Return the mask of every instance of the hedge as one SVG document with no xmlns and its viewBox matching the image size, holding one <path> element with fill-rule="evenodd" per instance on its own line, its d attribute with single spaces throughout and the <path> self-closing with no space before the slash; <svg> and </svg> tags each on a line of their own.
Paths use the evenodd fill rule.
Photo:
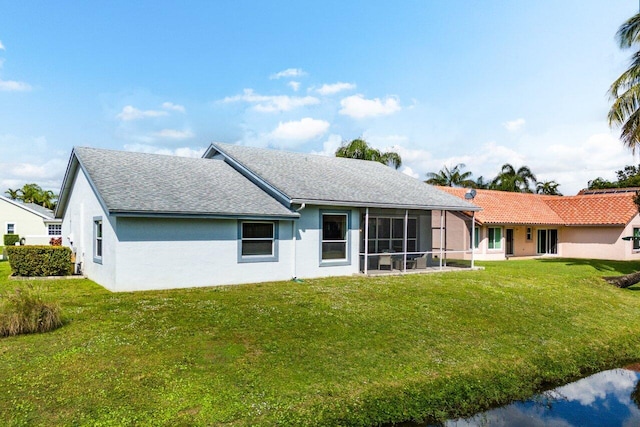
<svg viewBox="0 0 640 427">
<path fill-rule="evenodd" d="M 5 246 L 13 246 L 20 240 L 20 236 L 16 234 L 5 234 L 3 238 L 4 247 Z"/>
<path fill-rule="evenodd" d="M 69 247 L 55 246 L 8 246 L 6 248 L 13 277 L 14 276 L 63 276 L 70 275 L 73 270 L 73 266 L 71 262 L 71 251 Z"/>
</svg>

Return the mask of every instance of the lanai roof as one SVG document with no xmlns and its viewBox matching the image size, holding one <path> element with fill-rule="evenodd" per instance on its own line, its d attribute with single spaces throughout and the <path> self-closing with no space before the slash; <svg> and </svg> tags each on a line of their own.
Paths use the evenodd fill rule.
<svg viewBox="0 0 640 427">
<path fill-rule="evenodd" d="M 418 180 L 377 162 L 299 153 L 219 143 L 214 143 L 205 154 L 205 157 L 212 157 L 219 153 L 229 161 L 236 163 L 279 193 L 291 203 L 311 203 L 323 205 L 337 205 L 381 207 L 413 209 L 479 210 L 476 206 L 437 189 Z"/>
</svg>

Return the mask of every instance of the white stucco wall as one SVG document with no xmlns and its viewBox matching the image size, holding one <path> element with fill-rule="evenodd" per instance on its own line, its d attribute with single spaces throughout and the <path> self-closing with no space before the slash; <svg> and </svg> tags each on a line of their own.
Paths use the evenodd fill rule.
<svg viewBox="0 0 640 427">
<path fill-rule="evenodd" d="M 15 224 L 14 233 L 25 239 L 25 243 L 31 245 L 47 245 L 52 236 L 48 236 L 48 227 L 45 223 L 43 217 L 36 214 L 26 209 L 0 198 L 0 236 L 4 235 L 7 231 L 7 224 L 11 223 Z M 0 245 L 2 245 L 2 240 L 0 240 Z"/>
<path fill-rule="evenodd" d="M 102 208 L 84 173 L 79 169 L 74 181 L 72 190 L 62 222 L 63 245 L 72 247 L 76 254 L 76 262 L 82 264 L 82 270 L 85 275 L 106 288 L 113 290 L 116 286 L 116 248 L 117 240 L 114 228 L 116 218 L 110 218 Z M 93 217 L 103 217 L 103 255 L 101 264 L 93 261 Z"/>
<path fill-rule="evenodd" d="M 117 254 L 116 291 L 194 287 L 286 280 L 292 279 L 292 258 L 291 221 L 278 221 L 277 261 L 247 262 L 239 262 L 238 220 L 229 219 L 130 218 L 120 217 L 117 222 L 118 247 Z"/>
</svg>

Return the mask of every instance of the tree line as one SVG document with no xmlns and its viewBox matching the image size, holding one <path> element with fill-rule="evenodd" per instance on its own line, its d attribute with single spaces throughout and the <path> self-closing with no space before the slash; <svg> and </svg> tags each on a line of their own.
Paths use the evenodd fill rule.
<svg viewBox="0 0 640 427">
<path fill-rule="evenodd" d="M 33 203 L 44 207 L 53 210 L 56 205 L 58 196 L 52 191 L 43 189 L 37 184 L 31 183 L 29 184 L 25 184 L 22 188 L 16 189 L 12 189 L 10 188 L 5 191 L 5 195 L 12 200 L 17 200 L 26 203 Z"/>
</svg>

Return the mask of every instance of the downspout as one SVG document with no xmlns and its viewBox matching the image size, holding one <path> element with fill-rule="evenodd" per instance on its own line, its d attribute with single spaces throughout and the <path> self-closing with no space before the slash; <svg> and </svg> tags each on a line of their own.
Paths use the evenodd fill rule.
<svg viewBox="0 0 640 427">
<path fill-rule="evenodd" d="M 296 249 L 297 245 L 296 244 L 297 240 L 296 233 L 296 225 L 299 218 L 297 218 L 292 220 L 292 239 L 293 243 L 292 258 L 292 276 L 294 280 L 297 279 L 297 256 Z M 306 208 L 306 203 L 302 203 L 302 205 L 294 211 L 299 212 Z"/>
</svg>

